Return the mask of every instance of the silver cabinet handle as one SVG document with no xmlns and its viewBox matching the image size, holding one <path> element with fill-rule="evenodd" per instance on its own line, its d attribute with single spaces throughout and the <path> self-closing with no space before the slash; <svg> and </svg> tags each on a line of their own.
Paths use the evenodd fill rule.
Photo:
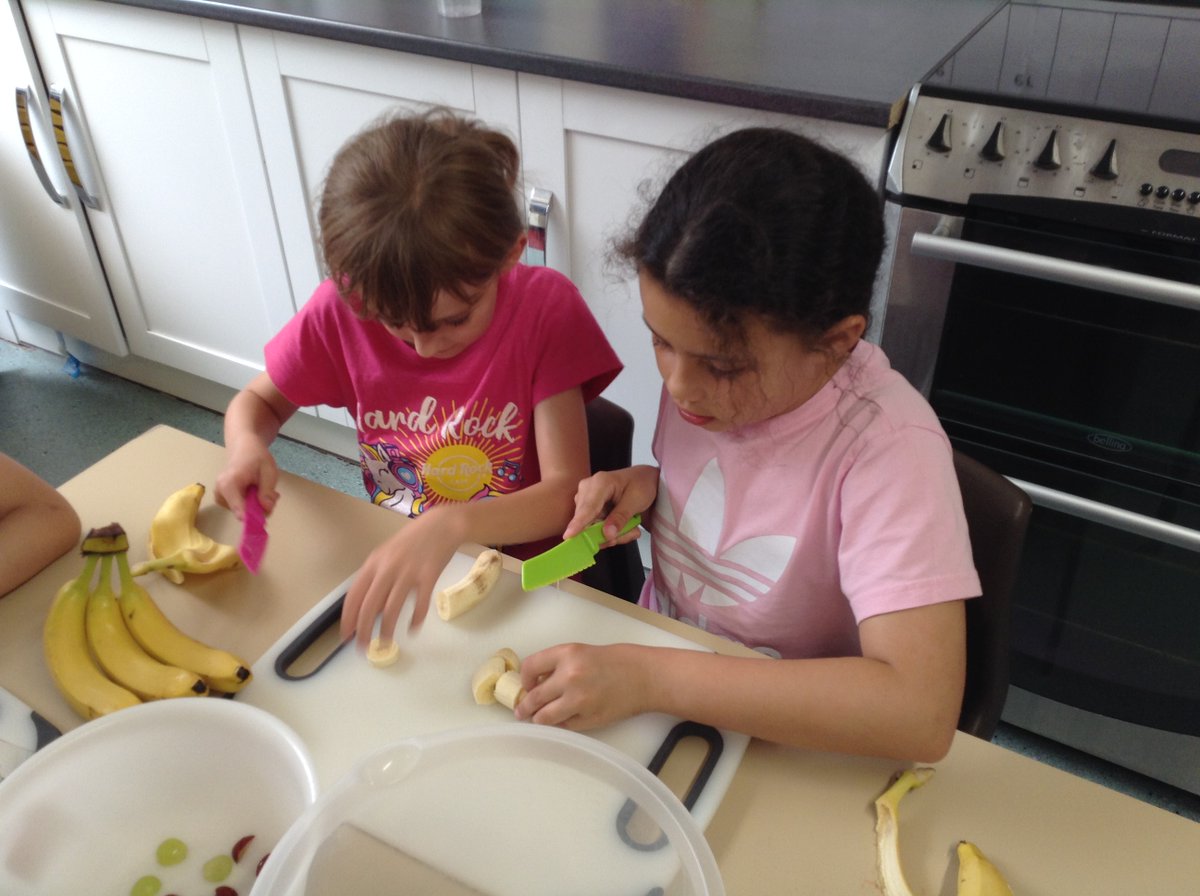
<svg viewBox="0 0 1200 896">
<path fill-rule="evenodd" d="M 546 262 L 547 231 L 553 198 L 552 192 L 534 187 L 530 190 L 527 207 L 528 221 L 527 244 L 525 254 L 525 264 L 544 266 Z"/>
<path fill-rule="evenodd" d="M 1036 505 L 1133 534 L 1200 553 L 1200 531 L 1170 523 L 1043 486 L 1008 477 L 1016 485 L 1027 493 Z"/>
<path fill-rule="evenodd" d="M 1200 311 L 1200 287 L 1157 277 L 1142 275 L 1029 253 L 930 234 L 914 233 L 911 245 L 912 253 L 955 263 L 960 263 L 1088 288 Z"/>
<path fill-rule="evenodd" d="M 58 149 L 68 176 L 75 188 L 81 202 L 89 208 L 100 210 L 100 205 L 98 198 L 88 190 L 81 178 L 71 149 L 66 130 L 66 103 L 64 91 L 58 87 L 52 86 L 48 92 L 50 104 L 51 120 Z"/>
<path fill-rule="evenodd" d="M 30 118 L 31 90 L 27 88 L 16 88 L 15 95 L 17 116 L 20 130 L 29 156 L 35 172 L 45 191 L 55 203 L 65 208 L 69 205 L 67 196 L 59 192 L 49 178 L 37 147 Z"/>
</svg>

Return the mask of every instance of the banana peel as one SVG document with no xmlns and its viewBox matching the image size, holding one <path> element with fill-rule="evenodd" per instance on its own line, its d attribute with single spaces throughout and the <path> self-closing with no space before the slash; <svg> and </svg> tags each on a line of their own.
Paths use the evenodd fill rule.
<svg viewBox="0 0 1200 896">
<path fill-rule="evenodd" d="M 875 801 L 876 817 L 876 855 L 879 878 L 884 896 L 915 896 L 904 876 L 899 853 L 899 806 L 902 799 L 908 792 L 925 784 L 933 775 L 935 769 L 928 767 L 904 769 L 894 777 L 885 790 Z M 1010 886 L 998 868 L 987 859 L 975 844 L 962 839 L 956 846 L 958 869 L 956 896 L 1013 896 Z"/>
<path fill-rule="evenodd" d="M 165 500 L 154 517 L 150 526 L 149 547 L 150 560 L 134 565 L 131 575 L 138 576 L 157 571 L 176 584 L 184 583 L 184 573 L 207 573 L 238 567 L 240 560 L 236 546 L 218 542 L 197 528 L 196 519 L 206 489 L 202 483 L 194 483 L 178 490 Z"/>
</svg>

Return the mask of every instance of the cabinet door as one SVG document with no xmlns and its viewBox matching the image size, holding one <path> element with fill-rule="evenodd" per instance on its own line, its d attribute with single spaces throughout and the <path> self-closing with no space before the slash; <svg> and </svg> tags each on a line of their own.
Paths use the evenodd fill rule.
<svg viewBox="0 0 1200 896">
<path fill-rule="evenodd" d="M 446 60 L 280 32 L 244 27 L 240 30 L 246 69 L 252 92 L 296 308 L 300 308 L 324 275 L 316 239 L 316 217 L 322 184 L 329 163 L 344 142 L 379 116 L 396 109 L 421 110 L 439 105 L 483 120 L 520 142 L 514 73 Z M 321 407 L 317 415 L 345 423 L 350 422 L 344 412 Z"/>
<path fill-rule="evenodd" d="M 553 198 L 547 231 L 547 263 L 568 274 L 579 287 L 626 368 L 604 394 L 630 411 L 635 417 L 634 463 L 653 463 L 650 446 L 657 414 L 660 383 L 647 331 L 641 321 L 641 307 L 633 272 L 614 267 L 611 257 L 611 242 L 632 228 L 657 190 L 687 155 L 726 131 L 753 125 L 781 126 L 805 133 L 854 158 L 873 183 L 881 182 L 887 134 L 881 129 L 847 125 L 520 74 L 519 93 L 526 186 L 551 191 Z"/>
<path fill-rule="evenodd" d="M 126 354 L 126 345 L 100 261 L 78 196 L 73 189 L 53 139 L 48 99 L 25 32 L 23 15 L 15 0 L 7 0 L 0 9 L 0 76 L 4 89 L 6 127 L 0 128 L 0 234 L 0 308 L 117 354 Z"/>
<path fill-rule="evenodd" d="M 88 214 L 132 353 L 231 387 L 241 387 L 262 365 L 262 344 L 290 313 L 287 278 L 274 222 L 234 25 L 90 0 L 25 0 L 30 32 L 47 82 L 63 92 L 68 135 L 99 207 Z"/>
</svg>

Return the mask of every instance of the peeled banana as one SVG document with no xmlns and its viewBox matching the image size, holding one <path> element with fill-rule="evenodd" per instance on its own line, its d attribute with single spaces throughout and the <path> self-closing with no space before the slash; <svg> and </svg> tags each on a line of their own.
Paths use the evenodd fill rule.
<svg viewBox="0 0 1200 896">
<path fill-rule="evenodd" d="M 956 849 L 959 865 L 957 896 L 1012 896 L 1012 890 L 1005 878 L 974 844 L 967 841 L 960 841 Z"/>
<path fill-rule="evenodd" d="M 126 623 L 111 584 L 112 555 L 101 555 L 99 580 L 87 603 L 86 618 L 87 639 L 100 666 L 111 679 L 146 700 L 188 696 L 200 696 L 208 693 L 208 686 L 196 673 L 160 662 L 145 651 L 134 638 Z"/>
<path fill-rule="evenodd" d="M 875 800 L 876 818 L 875 828 L 877 865 L 884 896 L 914 896 L 902 871 L 899 850 L 899 802 L 909 791 L 924 784 L 934 774 L 932 767 L 909 768 L 901 772 L 884 792 Z"/>
<path fill-rule="evenodd" d="M 503 558 L 501 553 L 492 548 L 484 551 L 477 557 L 468 573 L 458 582 L 438 592 L 436 599 L 437 612 L 441 619 L 448 621 L 466 612 L 478 604 L 487 596 L 498 579 L 503 565 Z"/>
<path fill-rule="evenodd" d="M 510 709 L 514 709 L 517 704 L 525 696 L 525 691 L 522 685 L 520 673 L 514 670 L 510 670 L 502 674 L 496 682 L 494 690 L 494 697 L 496 701 Z"/>
<path fill-rule="evenodd" d="M 93 555 L 86 557 L 83 570 L 77 578 L 67 582 L 57 592 L 43 628 L 43 650 L 52 677 L 57 688 L 75 712 L 89 720 L 123 708 L 139 704 L 141 700 L 136 694 L 110 680 L 98 666 L 91 656 L 86 634 L 86 610 L 89 599 L 90 583 L 100 557 Z"/>
<path fill-rule="evenodd" d="M 184 573 L 208 573 L 237 566 L 240 561 L 236 546 L 217 542 L 197 528 L 196 521 L 200 505 L 205 493 L 205 485 L 194 483 L 176 491 L 165 500 L 153 518 L 150 529 L 149 544 L 150 561 L 136 564 L 131 573 L 136 577 L 157 570 L 172 582 L 180 585 L 184 580 Z"/>
<path fill-rule="evenodd" d="M 117 600 L 125 623 L 134 639 L 145 652 L 163 663 L 179 667 L 199 675 L 211 690 L 227 693 L 238 692 L 252 677 L 249 665 L 229 652 L 203 643 L 182 632 L 168 619 L 148 592 L 133 579 L 126 554 L 122 552 L 115 557 L 122 589 Z"/>
</svg>

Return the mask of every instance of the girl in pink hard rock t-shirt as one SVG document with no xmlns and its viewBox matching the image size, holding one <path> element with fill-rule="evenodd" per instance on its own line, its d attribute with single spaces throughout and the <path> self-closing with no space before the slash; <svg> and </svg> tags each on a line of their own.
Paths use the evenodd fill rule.
<svg viewBox="0 0 1200 896">
<path fill-rule="evenodd" d="M 371 500 L 411 518 L 368 555 L 342 605 L 341 633 L 366 647 L 375 631 L 389 642 L 407 599 L 413 596 L 410 628 L 422 623 L 437 579 L 459 546 L 467 542 L 502 545 L 519 554 L 523 545 L 558 535 L 571 518 L 576 484 L 589 474 L 584 404 L 609 384 L 622 367 L 576 288 L 556 271 L 520 264 L 526 237 L 514 187 L 520 165 L 516 147 L 506 135 L 437 109 L 427 114 L 388 117 L 346 142 L 333 161 L 323 188 L 319 214 L 321 245 L 329 277 L 265 348 L 266 370 L 234 398 L 225 417 L 227 464 L 216 483 L 216 500 L 241 517 L 247 488 L 255 485 L 268 514 L 275 506 L 278 470 L 268 447 L 298 407 L 323 405 L 347 409 L 356 424 L 364 485 Z"/>
<path fill-rule="evenodd" d="M 882 242 L 881 199 L 851 162 L 805 138 L 779 129 L 748 129 L 720 138 L 695 154 L 674 174 L 622 251 L 637 269 L 643 310 L 664 384 L 653 451 L 660 464 L 595 475 L 581 483 L 567 537 L 599 517 L 611 539 L 634 513 L 641 513 L 652 536 L 653 571 L 640 603 L 754 649 L 772 660 L 634 645 L 558 645 L 528 657 L 521 667 L 526 696 L 517 706 L 518 717 L 583 730 L 643 712 L 659 711 L 778 742 L 823 750 L 933 762 L 947 754 L 960 712 L 965 672 L 964 600 L 980 593 L 949 443 L 929 405 L 863 337 Z"/>
</svg>

